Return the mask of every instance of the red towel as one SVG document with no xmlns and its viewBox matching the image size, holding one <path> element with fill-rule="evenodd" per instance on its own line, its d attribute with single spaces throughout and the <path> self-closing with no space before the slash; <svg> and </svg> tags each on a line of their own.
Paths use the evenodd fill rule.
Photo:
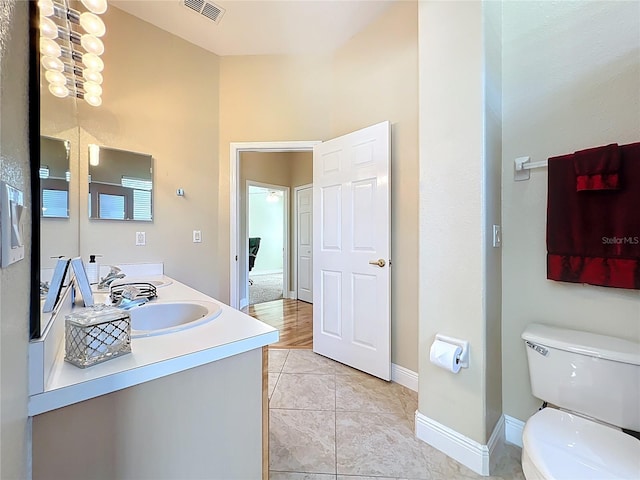
<svg viewBox="0 0 640 480">
<path fill-rule="evenodd" d="M 605 189 L 588 191 L 576 191 L 575 153 L 551 158 L 548 163 L 547 242 L 547 279 L 630 289 L 640 289 L 640 142 L 619 147 L 619 172 L 625 182 L 620 182 L 618 190 Z"/>
<path fill-rule="evenodd" d="M 574 168 L 576 175 L 576 191 L 593 190 L 616 190 L 620 188 L 620 156 L 619 149 L 617 144 L 611 144 L 606 146 L 598 147 L 575 152 L 573 156 Z"/>
</svg>

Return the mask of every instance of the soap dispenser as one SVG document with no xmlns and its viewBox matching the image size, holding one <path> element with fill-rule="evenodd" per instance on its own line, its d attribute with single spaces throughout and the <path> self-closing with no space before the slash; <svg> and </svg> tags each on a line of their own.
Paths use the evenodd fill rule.
<svg viewBox="0 0 640 480">
<path fill-rule="evenodd" d="M 89 262 L 86 266 L 86 271 L 88 279 L 90 284 L 96 284 L 99 282 L 99 278 L 100 266 L 96 261 L 96 257 L 99 257 L 103 255 L 89 255 Z"/>
</svg>

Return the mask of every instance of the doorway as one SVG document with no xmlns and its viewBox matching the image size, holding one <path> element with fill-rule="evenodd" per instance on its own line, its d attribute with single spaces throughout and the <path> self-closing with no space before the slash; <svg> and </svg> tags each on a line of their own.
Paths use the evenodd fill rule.
<svg viewBox="0 0 640 480">
<path fill-rule="evenodd" d="M 286 287 L 289 283 L 289 187 L 263 183 L 247 180 L 246 187 L 246 202 L 247 208 L 246 221 L 247 225 L 246 229 L 248 277 L 248 305 L 255 305 L 285 298 L 288 294 Z"/>
<path fill-rule="evenodd" d="M 230 143 L 230 167 L 231 171 L 230 194 L 230 248 L 231 252 L 230 263 L 230 306 L 240 310 L 248 305 L 248 295 L 246 288 L 249 282 L 248 273 L 248 247 L 243 230 L 246 224 L 242 221 L 245 198 L 241 191 L 245 188 L 245 184 L 242 180 L 241 163 L 241 156 L 247 153 L 312 152 L 314 146 L 322 142 L 318 141 L 294 141 L 290 142 L 254 142 Z M 285 286 L 285 297 L 293 297 L 297 291 L 297 275 L 291 273 L 289 289 Z M 268 182 L 274 184 L 277 182 Z"/>
<path fill-rule="evenodd" d="M 238 220 L 231 223 L 232 250 L 231 283 L 231 298 L 237 298 L 237 304 L 230 304 L 246 313 L 279 329 L 280 341 L 272 348 L 312 348 L 313 318 L 312 298 L 306 297 L 307 302 L 298 300 L 299 286 L 298 268 L 304 269 L 302 290 L 311 293 L 312 256 L 307 246 L 311 241 L 311 215 L 312 169 L 313 165 L 312 156 L 313 145 L 320 142 L 287 142 L 262 144 L 242 144 L 242 148 L 232 148 L 231 157 L 232 183 L 231 198 L 232 208 Z M 255 299 L 262 280 L 273 279 L 277 266 L 268 261 L 269 254 L 267 246 L 276 247 L 275 242 L 265 240 L 264 235 L 248 223 L 251 217 L 243 212 L 252 210 L 251 204 L 270 193 L 272 198 L 283 188 L 290 189 L 291 195 L 285 221 L 289 224 L 289 235 L 285 234 L 285 243 L 290 253 L 283 256 L 283 271 L 288 273 L 289 279 L 284 279 L 281 298 L 257 303 Z M 307 188 L 302 215 L 298 214 L 296 193 Z M 252 267 L 249 271 L 251 260 L 249 238 L 256 244 L 258 236 L 260 244 Z M 300 226 L 307 229 L 300 244 L 298 230 Z M 271 219 L 267 223 L 276 229 L 280 229 L 280 223 Z M 270 218 L 268 214 L 261 214 L 262 220 Z M 237 204 L 233 206 L 233 198 L 238 198 Z M 234 245 L 237 250 L 237 262 L 234 252 Z"/>
</svg>

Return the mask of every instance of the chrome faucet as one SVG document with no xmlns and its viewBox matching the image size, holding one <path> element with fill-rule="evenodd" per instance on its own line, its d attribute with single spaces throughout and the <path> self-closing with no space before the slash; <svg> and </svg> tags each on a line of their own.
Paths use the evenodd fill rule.
<svg viewBox="0 0 640 480">
<path fill-rule="evenodd" d="M 136 287 L 132 285 L 128 285 L 123 288 L 121 296 L 117 303 L 113 306 L 123 309 L 127 310 L 133 307 L 145 304 L 150 300 L 143 294 L 141 290 Z"/>
<path fill-rule="evenodd" d="M 98 289 L 103 289 L 109 287 L 114 280 L 119 279 L 126 277 L 124 273 L 121 273 L 121 269 L 116 266 L 110 266 L 110 271 L 105 277 L 101 278 L 101 280 L 98 284 Z"/>
</svg>

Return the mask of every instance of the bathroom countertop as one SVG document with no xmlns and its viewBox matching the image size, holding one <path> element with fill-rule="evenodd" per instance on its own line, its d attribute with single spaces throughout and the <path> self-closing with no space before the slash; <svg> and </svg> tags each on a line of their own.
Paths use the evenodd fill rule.
<svg viewBox="0 0 640 480">
<path fill-rule="evenodd" d="M 278 330 L 166 276 L 154 276 L 153 278 L 172 282 L 157 289 L 158 298 L 155 302 L 195 300 L 214 302 L 220 304 L 223 312 L 216 318 L 206 323 L 169 334 L 131 339 L 132 352 L 85 369 L 78 368 L 64 361 L 64 344 L 62 340 L 53 363 L 44 370 L 50 372 L 44 380 L 44 391 L 29 396 L 28 415 L 36 415 L 159 378 L 268 345 L 278 341 L 279 335 Z M 59 316 L 54 322 L 64 322 L 64 316 Z M 96 302 L 101 301 L 96 294 Z"/>
</svg>

